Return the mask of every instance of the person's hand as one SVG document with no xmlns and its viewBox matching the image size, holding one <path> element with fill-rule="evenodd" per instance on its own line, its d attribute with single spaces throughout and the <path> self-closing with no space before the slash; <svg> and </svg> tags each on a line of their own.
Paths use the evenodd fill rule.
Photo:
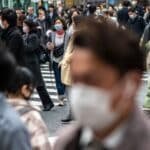
<svg viewBox="0 0 150 150">
<path fill-rule="evenodd" d="M 48 42 L 47 45 L 48 50 L 52 50 L 50 51 L 54 50 L 54 44 L 50 42 Z"/>
<path fill-rule="evenodd" d="M 62 64 L 62 61 L 58 64 L 58 68 L 61 68 Z"/>
</svg>

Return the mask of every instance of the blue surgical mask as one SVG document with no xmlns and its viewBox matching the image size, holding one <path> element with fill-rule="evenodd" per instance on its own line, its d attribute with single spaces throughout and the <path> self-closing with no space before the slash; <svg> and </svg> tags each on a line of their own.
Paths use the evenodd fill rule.
<svg viewBox="0 0 150 150">
<path fill-rule="evenodd" d="M 55 24 L 55 27 L 56 31 L 59 31 L 63 29 L 63 25 L 61 24 Z"/>
</svg>

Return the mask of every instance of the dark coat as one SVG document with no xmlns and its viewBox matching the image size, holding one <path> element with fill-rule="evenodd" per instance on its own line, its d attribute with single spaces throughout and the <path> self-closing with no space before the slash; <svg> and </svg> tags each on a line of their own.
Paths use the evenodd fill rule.
<svg viewBox="0 0 150 150">
<path fill-rule="evenodd" d="M 149 40 L 150 42 L 150 22 L 149 25 L 147 25 L 144 31 L 143 38 L 142 46 L 146 46 L 145 45 Z"/>
<path fill-rule="evenodd" d="M 37 86 L 42 86 L 43 82 L 42 81 L 42 77 L 41 73 L 40 66 L 37 54 L 37 51 L 40 45 L 40 39 L 39 39 L 37 34 L 35 32 L 31 32 L 27 35 L 25 35 L 23 36 L 25 48 L 25 57 L 26 67 L 30 69 L 33 73 L 35 77 L 35 79 Z"/>
<path fill-rule="evenodd" d="M 4 43 L 11 53 L 12 53 L 16 60 L 18 64 L 19 65 L 24 66 L 25 62 L 24 64 L 25 60 L 24 62 L 24 48 L 22 36 L 18 28 L 16 27 L 10 27 L 7 29 L 2 31 L 1 36 L 1 41 L 4 42 Z"/>
<path fill-rule="evenodd" d="M 36 21 L 37 25 L 42 29 L 39 29 L 40 37 L 40 41 L 43 46 L 46 44 L 46 33 L 49 28 L 49 25 L 46 17 L 44 20 L 41 20 L 37 19 Z"/>
<path fill-rule="evenodd" d="M 52 18 L 49 13 L 47 19 L 48 24 L 48 28 L 51 29 L 52 29 L 54 24 L 55 24 L 56 19 L 58 18 L 58 15 L 55 11 L 52 16 Z"/>
<path fill-rule="evenodd" d="M 118 11 L 117 16 L 118 21 L 120 25 L 125 25 L 126 26 L 128 22 L 129 17 L 128 13 L 128 9 L 129 8 L 126 7 L 122 8 L 122 9 Z"/>
<path fill-rule="evenodd" d="M 128 25 L 129 29 L 133 31 L 135 33 L 136 33 L 139 38 L 141 38 L 142 35 L 144 31 L 146 24 L 143 18 L 139 16 L 138 16 L 134 19 L 129 19 Z"/>
</svg>

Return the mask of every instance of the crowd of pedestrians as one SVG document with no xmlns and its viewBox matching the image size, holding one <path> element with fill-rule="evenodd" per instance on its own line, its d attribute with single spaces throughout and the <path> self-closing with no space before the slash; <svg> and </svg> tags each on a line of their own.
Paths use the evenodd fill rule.
<svg viewBox="0 0 150 150">
<path fill-rule="evenodd" d="M 141 84 L 141 80 L 144 70 L 150 71 L 150 5 L 141 3 L 137 0 L 130 1 L 126 0 L 116 6 L 111 5 L 107 6 L 106 3 L 95 4 L 89 3 L 85 6 L 73 6 L 70 8 L 65 8 L 61 2 L 56 6 L 50 4 L 47 11 L 43 6 L 38 8 L 36 13 L 31 5 L 26 12 L 20 9 L 15 9 L 3 8 L 0 12 L 0 69 L 2 70 L 0 76 L 0 117 L 0 128 L 0 150 L 50 150 L 52 148 L 48 139 L 48 130 L 42 118 L 35 108 L 32 107 L 29 102 L 34 91 L 36 88 L 43 106 L 43 111 L 50 111 L 55 107 L 50 95 L 48 94 L 39 64 L 48 63 L 50 71 L 53 70 L 55 77 L 60 109 L 65 105 L 65 99 L 67 98 L 69 105 L 69 110 L 67 115 L 61 121 L 66 123 L 75 120 L 76 123 L 63 130 L 54 148 L 57 150 L 105 150 L 109 149 L 120 150 L 149 150 L 150 146 L 150 125 L 148 120 L 144 113 L 137 107 L 136 100 L 136 95 Z M 147 97 L 144 107 L 150 107 L 150 99 Z"/>
</svg>

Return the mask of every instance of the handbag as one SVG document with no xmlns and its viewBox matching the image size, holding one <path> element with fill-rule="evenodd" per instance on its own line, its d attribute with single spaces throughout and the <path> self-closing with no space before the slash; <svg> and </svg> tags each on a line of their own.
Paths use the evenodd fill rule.
<svg viewBox="0 0 150 150">
<path fill-rule="evenodd" d="M 63 56 L 64 52 L 64 47 L 65 39 L 65 35 L 64 38 L 63 44 L 62 44 L 59 46 L 55 46 L 54 50 L 53 52 L 53 56 L 56 58 L 60 58 L 59 57 Z M 55 33 L 51 35 L 51 40 L 54 44 L 55 45 L 55 41 L 56 35 Z"/>
<path fill-rule="evenodd" d="M 64 52 L 64 44 L 63 44 L 59 46 L 54 48 L 53 56 L 56 58 L 58 58 L 62 56 L 63 56 Z"/>
<path fill-rule="evenodd" d="M 49 62 L 49 58 L 48 53 L 44 47 L 40 44 L 39 48 L 37 50 L 37 54 L 39 61 L 40 64 L 45 64 L 48 60 Z"/>
</svg>

